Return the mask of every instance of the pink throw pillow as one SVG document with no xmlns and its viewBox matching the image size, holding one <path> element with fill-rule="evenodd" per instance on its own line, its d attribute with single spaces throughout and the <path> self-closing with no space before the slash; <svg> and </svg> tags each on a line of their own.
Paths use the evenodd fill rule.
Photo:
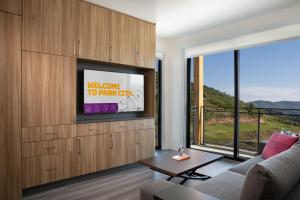
<svg viewBox="0 0 300 200">
<path fill-rule="evenodd" d="M 284 134 L 277 133 L 273 133 L 264 149 L 262 154 L 262 158 L 266 159 L 271 157 L 288 149 L 295 143 L 298 141 L 298 137 L 291 136 Z"/>
</svg>

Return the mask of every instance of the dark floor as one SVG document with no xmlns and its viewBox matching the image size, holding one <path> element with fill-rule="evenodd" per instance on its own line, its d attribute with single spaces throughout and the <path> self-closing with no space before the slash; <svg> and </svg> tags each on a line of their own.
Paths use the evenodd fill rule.
<svg viewBox="0 0 300 200">
<path fill-rule="evenodd" d="M 133 164 L 127 166 L 104 171 L 104 172 L 97 173 L 51 184 L 24 191 L 24 200 L 139 200 L 139 189 L 150 183 L 156 179 L 165 179 L 168 177 L 139 164 Z M 238 162 L 226 159 L 222 159 L 198 170 L 199 173 L 211 176 L 215 176 L 223 172 L 237 164 Z M 191 187 L 197 186 L 200 182 L 199 180 L 189 180 L 184 185 Z M 179 178 L 175 178 L 171 180 L 174 182 L 179 183 L 181 179 Z"/>
</svg>

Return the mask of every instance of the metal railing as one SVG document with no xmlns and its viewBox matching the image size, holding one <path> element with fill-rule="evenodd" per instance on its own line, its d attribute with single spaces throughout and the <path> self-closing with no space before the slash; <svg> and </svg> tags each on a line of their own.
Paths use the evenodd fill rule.
<svg viewBox="0 0 300 200">
<path fill-rule="evenodd" d="M 241 154 L 254 155 L 261 151 L 259 149 L 261 141 L 268 139 L 273 132 L 289 131 L 300 134 L 300 109 L 267 108 L 263 108 L 241 107 L 240 112 L 239 150 Z M 234 108 L 230 107 L 219 108 L 207 107 L 202 107 L 200 112 L 203 112 L 203 128 L 202 126 L 203 141 L 202 145 L 223 150 L 233 150 L 234 126 Z"/>
</svg>

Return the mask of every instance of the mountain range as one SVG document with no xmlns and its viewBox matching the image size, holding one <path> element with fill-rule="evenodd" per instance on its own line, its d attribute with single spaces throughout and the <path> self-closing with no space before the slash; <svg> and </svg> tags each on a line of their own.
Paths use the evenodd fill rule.
<svg viewBox="0 0 300 200">
<path fill-rule="evenodd" d="M 259 100 L 259 101 L 248 102 L 240 101 L 240 106 L 243 108 L 251 107 L 258 108 L 264 108 L 285 109 L 299 109 L 298 111 L 292 110 L 276 110 L 277 114 L 279 112 L 285 114 L 296 114 L 300 115 L 300 101 L 281 101 L 275 102 Z M 229 107 L 233 108 L 234 106 L 234 97 L 225 93 L 210 87 L 206 86 L 204 86 L 204 104 L 206 107 L 219 108 Z"/>
</svg>

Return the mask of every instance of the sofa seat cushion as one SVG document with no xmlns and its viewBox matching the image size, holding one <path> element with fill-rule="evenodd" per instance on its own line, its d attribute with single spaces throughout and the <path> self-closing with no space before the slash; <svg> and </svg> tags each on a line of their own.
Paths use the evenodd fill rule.
<svg viewBox="0 0 300 200">
<path fill-rule="evenodd" d="M 257 164 L 252 168 L 249 171 L 246 176 L 244 184 L 241 195 L 241 200 L 258 200 L 265 199 L 276 200 L 280 200 L 284 198 L 298 183 L 300 179 L 300 172 L 299 168 L 300 164 L 300 144 L 296 144 L 289 149 L 275 156 L 265 160 Z"/>
<path fill-rule="evenodd" d="M 240 199 L 240 195 L 245 177 L 245 176 L 242 175 L 234 172 L 228 171 L 225 172 L 217 176 L 205 181 L 195 188 L 196 190 L 222 200 L 238 200 Z"/>
<path fill-rule="evenodd" d="M 155 192 L 156 193 L 162 190 L 165 190 L 175 184 L 165 180 L 155 180 L 150 184 L 140 190 L 140 200 L 153 200 L 153 196 Z"/>
<path fill-rule="evenodd" d="M 241 163 L 230 169 L 229 170 L 240 174 L 242 175 L 246 175 L 249 169 L 253 167 L 254 165 L 263 161 L 264 160 L 261 156 L 257 156 L 253 158 Z"/>
</svg>

